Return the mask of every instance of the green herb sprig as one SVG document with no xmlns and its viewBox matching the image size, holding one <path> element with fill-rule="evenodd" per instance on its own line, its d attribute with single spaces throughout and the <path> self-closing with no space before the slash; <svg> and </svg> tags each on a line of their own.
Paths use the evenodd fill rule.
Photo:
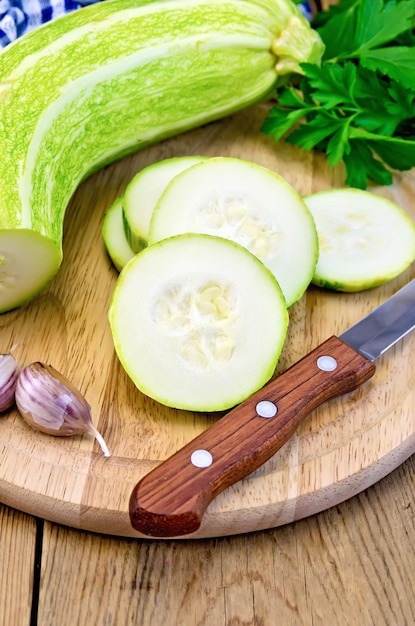
<svg viewBox="0 0 415 626">
<path fill-rule="evenodd" d="M 277 89 L 277 104 L 272 107 L 262 127 L 262 132 L 309 150 L 316 149 L 326 152 L 330 166 L 334 166 L 343 161 L 346 169 L 346 182 L 349 186 L 366 189 L 369 179 L 384 185 L 392 184 L 392 170 L 409 170 L 415 165 L 415 0 L 342 0 L 317 16 L 312 24 L 325 42 L 326 50 L 321 64 L 302 64 L 304 75 Z"/>
</svg>

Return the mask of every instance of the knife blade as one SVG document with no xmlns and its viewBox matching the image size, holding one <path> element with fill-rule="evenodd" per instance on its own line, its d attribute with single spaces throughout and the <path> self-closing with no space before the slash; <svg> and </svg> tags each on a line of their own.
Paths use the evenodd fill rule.
<svg viewBox="0 0 415 626">
<path fill-rule="evenodd" d="M 415 328 L 415 278 L 373 311 L 340 335 L 330 337 L 275 379 L 228 413 L 214 424 L 142 478 L 132 490 L 129 503 L 129 514 L 132 527 L 145 535 L 155 537 L 177 537 L 191 534 L 199 528 L 208 505 L 220 493 L 257 469 L 279 450 L 295 432 L 302 421 L 316 408 L 331 398 L 353 391 L 374 375 L 376 368 L 374 361 L 392 346 Z"/>
</svg>

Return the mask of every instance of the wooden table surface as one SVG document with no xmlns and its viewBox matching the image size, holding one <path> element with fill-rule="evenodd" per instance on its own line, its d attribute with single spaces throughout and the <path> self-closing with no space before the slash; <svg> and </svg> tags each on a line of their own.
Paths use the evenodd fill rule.
<svg viewBox="0 0 415 626">
<path fill-rule="evenodd" d="M 0 623 L 5 626 L 76 626 L 127 626 L 290 626 L 305 625 L 412 626 L 415 622 L 414 572 L 415 566 L 415 455 L 391 474 L 359 495 L 316 516 L 275 529 L 252 534 L 217 539 L 170 541 L 139 540 L 108 537 L 71 529 L 37 519 L 0 505 Z"/>
<path fill-rule="evenodd" d="M 9 626 L 96 626 L 255 626 L 340 625 L 413 626 L 415 622 L 415 458 L 414 454 L 390 474 L 358 495 L 317 515 L 272 530 L 221 538 L 163 541 L 114 537 L 68 528 L 0 505 L 0 626 Z"/>
</svg>

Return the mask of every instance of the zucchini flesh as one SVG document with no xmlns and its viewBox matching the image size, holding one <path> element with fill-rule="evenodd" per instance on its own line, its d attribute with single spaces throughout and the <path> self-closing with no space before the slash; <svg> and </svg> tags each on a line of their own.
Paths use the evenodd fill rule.
<svg viewBox="0 0 415 626">
<path fill-rule="evenodd" d="M 164 138 L 224 116 L 265 99 L 275 87 L 278 75 L 298 70 L 301 61 L 319 61 L 323 48 L 321 40 L 289 0 L 108 0 L 66 15 L 35 29 L 6 48 L 1 55 L 0 80 L 0 127 L 2 131 L 0 205 L 0 313 L 15 308 L 33 296 L 54 276 L 62 260 L 62 236 L 64 213 L 71 197 L 80 182 L 103 165 Z M 26 229 L 43 249 L 40 255 L 44 262 L 28 250 L 39 246 L 21 246 L 20 229 Z M 8 243 L 15 236 L 13 247 L 19 250 L 19 264 L 9 252 Z"/>
<path fill-rule="evenodd" d="M 110 325 L 116 351 L 122 365 L 137 387 L 145 394 L 161 403 L 175 408 L 199 411 L 215 411 L 227 409 L 244 400 L 265 384 L 273 374 L 287 334 L 288 314 L 283 296 L 275 277 L 258 259 L 239 244 L 215 236 L 196 234 L 184 234 L 164 240 L 141 251 L 121 271 L 113 293 L 109 313 Z"/>
<path fill-rule="evenodd" d="M 213 157 L 191 167 L 174 177 L 163 192 L 154 210 L 150 225 L 149 243 L 152 244 L 165 238 L 185 232 L 206 233 L 230 239 L 244 246 L 254 254 L 272 271 L 279 283 L 286 299 L 287 306 L 291 306 L 303 295 L 313 276 L 318 256 L 318 243 L 314 221 L 302 198 L 284 179 L 272 170 L 245 160 L 228 157 Z"/>
<path fill-rule="evenodd" d="M 312 214 L 316 224 L 319 243 L 319 257 L 312 282 L 318 286 L 345 292 L 354 292 L 372 288 L 384 284 L 405 270 L 415 259 L 415 224 L 408 214 L 394 202 L 382 196 L 363 190 L 349 188 L 324 191 L 308 195 L 304 199 Z"/>
</svg>

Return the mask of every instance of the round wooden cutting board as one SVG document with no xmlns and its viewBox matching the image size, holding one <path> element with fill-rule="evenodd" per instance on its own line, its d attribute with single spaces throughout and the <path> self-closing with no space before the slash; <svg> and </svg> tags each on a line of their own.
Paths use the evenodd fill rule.
<svg viewBox="0 0 415 626">
<path fill-rule="evenodd" d="M 22 367 L 35 360 L 50 364 L 67 376 L 80 390 L 91 405 L 94 423 L 105 439 L 112 455 L 104 458 L 96 441 L 88 435 L 60 439 L 33 431 L 13 409 L 0 417 L 0 501 L 27 513 L 76 528 L 128 537 L 142 537 L 129 525 L 128 504 L 131 491 L 142 476 L 222 416 L 171 410 L 143 396 L 126 376 L 115 354 L 106 313 L 118 274 L 106 255 L 101 235 L 102 215 L 139 169 L 163 158 L 182 155 L 233 156 L 251 160 L 277 171 L 301 194 L 344 185 L 343 168 L 330 170 L 323 155 L 306 153 L 288 144 L 274 142 L 259 131 L 267 109 L 261 106 L 158 144 L 102 170 L 83 183 L 74 196 L 66 215 L 63 265 L 53 282 L 36 298 L 22 308 L 0 316 L 0 353 L 12 350 Z M 355 392 L 329 402 L 313 412 L 280 451 L 260 469 L 219 496 L 210 504 L 199 531 L 191 537 L 218 537 L 275 527 L 315 514 L 357 494 L 392 471 L 415 451 L 415 332 L 403 340 L 378 361 L 376 375 Z M 310 287 L 304 297 L 290 309 L 290 332 L 276 373 L 280 373 L 322 341 L 346 329 L 415 276 L 415 265 L 383 287 L 356 294 L 338 294 Z M 392 198 L 415 217 L 415 173 L 398 175 L 392 187 L 370 189 Z"/>
</svg>

